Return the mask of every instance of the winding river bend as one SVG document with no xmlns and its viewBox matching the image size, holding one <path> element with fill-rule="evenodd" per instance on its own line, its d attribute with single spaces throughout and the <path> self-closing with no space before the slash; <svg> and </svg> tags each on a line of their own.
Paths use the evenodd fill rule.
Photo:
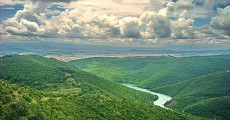
<svg viewBox="0 0 230 120">
<path fill-rule="evenodd" d="M 159 96 L 158 97 L 158 99 L 152 103 L 154 103 L 154 105 L 159 106 L 166 109 L 171 109 L 164 106 L 164 104 L 168 101 L 172 99 L 173 98 L 167 95 L 155 92 L 153 92 L 143 88 L 140 88 L 133 84 L 121 84 L 123 85 L 130 88 L 140 91 L 150 93 L 151 94 Z"/>
</svg>

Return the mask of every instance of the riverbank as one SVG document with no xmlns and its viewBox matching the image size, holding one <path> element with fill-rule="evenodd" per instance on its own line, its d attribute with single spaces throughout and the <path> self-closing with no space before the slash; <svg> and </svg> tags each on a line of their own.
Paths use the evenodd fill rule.
<svg viewBox="0 0 230 120">
<path fill-rule="evenodd" d="M 155 95 L 159 96 L 158 97 L 158 99 L 152 103 L 154 103 L 154 105 L 167 109 L 171 109 L 163 105 L 166 103 L 166 102 L 171 100 L 172 98 L 172 97 L 167 95 L 155 92 L 150 91 L 146 89 L 135 86 L 137 85 L 131 84 L 124 84 L 123 82 L 122 86 L 123 85 L 130 88 L 140 91 L 149 93 Z"/>
</svg>

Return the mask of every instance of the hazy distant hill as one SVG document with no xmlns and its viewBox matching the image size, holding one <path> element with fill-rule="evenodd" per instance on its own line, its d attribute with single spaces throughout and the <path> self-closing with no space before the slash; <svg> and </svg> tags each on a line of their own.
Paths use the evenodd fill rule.
<svg viewBox="0 0 230 120">
<path fill-rule="evenodd" d="M 96 56 L 129 56 L 134 56 L 141 55 L 139 56 L 164 55 L 184 56 L 205 55 L 230 55 L 230 49 L 219 48 L 219 49 L 211 47 L 205 48 L 203 47 L 205 46 L 200 47 L 196 47 L 192 48 L 193 47 L 189 46 L 190 50 L 189 49 L 188 51 L 186 46 L 182 47 L 183 46 L 152 47 L 130 47 L 112 45 L 110 46 L 106 45 L 86 44 L 81 44 L 65 42 L 57 41 L 10 41 L 4 42 L 6 41 L 1 41 L 0 44 L 0 56 L 4 55 L 13 54 L 35 54 L 44 56 L 48 55 L 55 56 L 74 56 L 79 58 L 83 57 Z"/>
<path fill-rule="evenodd" d="M 135 119 L 183 119 L 202 119 L 195 116 L 179 112 L 166 110 L 155 106 L 149 102 L 157 98 L 149 94 L 136 91 L 125 87 L 113 82 L 104 79 L 83 71 L 73 66 L 63 62 L 58 61 L 54 59 L 49 59 L 38 56 L 20 56 L 16 55 L 14 56 L 8 56 L 0 58 L 0 119 L 14 120 L 21 119 L 71 119 L 128 119 L 126 120 Z"/>
<path fill-rule="evenodd" d="M 82 69 L 92 73 L 110 80 L 118 82 L 133 83 L 145 88 L 147 88 L 151 90 L 161 92 L 173 96 L 173 98 L 168 105 L 168 106 L 206 117 L 219 118 L 229 119 L 229 113 L 227 112 L 230 108 L 229 97 L 224 96 L 230 96 L 230 78 L 229 74 L 230 66 L 230 56 L 221 56 L 179 57 L 163 56 L 161 57 L 137 57 L 115 58 L 93 58 L 71 61 L 70 63 Z M 215 102 L 217 104 L 212 104 Z"/>
</svg>

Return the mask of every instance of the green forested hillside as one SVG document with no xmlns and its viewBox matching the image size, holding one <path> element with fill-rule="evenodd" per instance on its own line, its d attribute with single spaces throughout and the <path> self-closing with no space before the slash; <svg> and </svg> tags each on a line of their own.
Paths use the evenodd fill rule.
<svg viewBox="0 0 230 120">
<path fill-rule="evenodd" d="M 128 119 L 126 120 L 135 119 L 151 119 L 155 120 L 164 119 L 204 119 L 195 116 L 179 112 L 166 110 L 155 106 L 149 102 L 156 98 L 151 95 L 133 90 L 83 71 L 65 63 L 53 59 L 49 59 L 38 56 L 20 56 L 17 55 L 13 56 L 9 56 L 0 58 L 0 119 L 7 120 L 30 119 L 28 120 L 43 119 L 74 119 Z"/>
<path fill-rule="evenodd" d="M 92 58 L 74 61 L 71 61 L 70 63 L 83 69 L 87 71 L 108 79 L 119 82 L 133 83 L 153 91 L 164 93 L 173 96 L 173 98 L 167 105 L 172 108 L 181 110 L 198 115 L 213 118 L 217 118 L 228 119 L 230 116 L 226 110 L 230 110 L 229 98 L 226 96 L 230 96 L 230 56 L 206 56 L 204 57 L 184 57 L 180 58 L 170 57 L 145 57 L 117 58 Z"/>
<path fill-rule="evenodd" d="M 230 96 L 230 91 L 229 93 L 230 87 L 229 89 L 230 83 L 230 70 L 225 70 L 221 71 L 198 77 L 188 80 L 175 84 L 170 85 L 162 87 L 159 87 L 155 89 L 152 90 L 157 91 L 161 91 L 161 92 L 169 94 L 169 95 L 177 97 L 178 96 L 183 96 L 187 95 L 196 94 L 196 96 L 216 97 L 226 96 Z"/>
<path fill-rule="evenodd" d="M 160 91 L 171 95 L 175 97 L 169 102 L 168 101 L 168 105 L 172 108 L 182 109 L 188 112 L 198 115 L 210 116 L 214 117 L 219 116 L 223 116 L 223 118 L 228 119 L 230 118 L 229 113 L 225 112 L 230 110 L 230 98 L 229 100 L 230 95 L 230 72 L 229 70 L 225 70 L 200 77 L 189 80 L 176 84 L 170 85 L 155 89 L 152 90 L 156 91 Z"/>
<path fill-rule="evenodd" d="M 180 58 L 163 56 L 161 57 L 136 57 L 114 58 L 92 58 L 84 59 L 80 60 L 70 61 L 70 63 L 82 69 L 100 76 L 107 79 L 119 82 L 134 83 L 145 88 L 149 88 L 149 89 L 177 83 L 186 80 L 196 77 L 209 74 L 213 72 L 217 72 L 221 70 L 225 70 L 230 69 L 230 56 L 216 56 L 194 57 L 178 57 Z"/>
<path fill-rule="evenodd" d="M 35 56 L 21 56 L 15 55 L 17 56 L 11 56 L 5 57 L 0 59 L 0 78 L 6 80 L 13 82 L 11 83 L 16 83 L 23 86 L 24 85 L 30 87 L 34 89 L 43 90 L 54 90 L 58 91 L 60 89 L 64 88 L 68 88 L 82 87 L 82 91 L 88 91 L 88 87 L 90 86 L 120 97 L 133 100 L 136 99 L 140 101 L 150 102 L 154 99 L 158 99 L 155 97 L 146 93 L 138 92 L 140 91 L 131 90 L 114 82 L 109 81 L 92 74 L 83 71 L 73 66 L 63 62 L 53 59 L 49 59 L 34 55 Z"/>
<path fill-rule="evenodd" d="M 213 118 L 218 119 L 224 119 L 229 120 L 230 118 L 229 114 L 230 106 L 229 108 L 230 102 L 230 96 L 223 96 L 225 97 L 221 97 L 209 98 L 205 100 L 200 101 L 185 108 L 185 112 L 188 112 L 197 115 L 205 117 Z"/>
<path fill-rule="evenodd" d="M 150 119 L 154 120 L 167 119 L 169 120 L 174 119 L 182 119 L 180 120 L 189 119 L 204 119 L 198 117 L 182 113 L 169 111 L 155 106 L 151 104 L 136 102 L 129 101 L 105 94 L 99 91 L 87 92 L 80 95 L 77 91 L 65 92 L 67 91 L 51 92 L 47 92 L 26 88 L 16 86 L 18 85 L 13 85 L 0 80 L 0 120 L 17 120 L 21 119 L 36 120 L 45 120 L 49 119 L 52 120 L 63 119 L 67 120 L 86 119 L 93 119 L 97 120 L 104 119 L 122 119 L 126 120 L 135 119 L 144 119 L 142 120 Z"/>
</svg>

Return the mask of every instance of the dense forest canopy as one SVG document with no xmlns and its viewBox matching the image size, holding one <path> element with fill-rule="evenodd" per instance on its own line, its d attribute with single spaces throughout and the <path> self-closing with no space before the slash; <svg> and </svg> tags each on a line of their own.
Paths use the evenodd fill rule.
<svg viewBox="0 0 230 120">
<path fill-rule="evenodd" d="M 176 111 L 171 111 L 157 107 L 152 104 L 152 101 L 157 99 L 157 97 L 149 94 L 133 90 L 116 83 L 81 70 L 69 64 L 53 59 L 49 59 L 34 55 L 26 56 L 15 55 L 11 56 L 7 56 L 0 58 L 0 100 L 0 119 L 10 120 L 27 119 L 31 120 L 38 119 L 55 119 L 111 119 L 151 119 L 155 120 L 164 119 L 205 119 L 196 116 Z"/>
<path fill-rule="evenodd" d="M 218 55 L 216 56 L 206 56 L 184 57 L 174 57 L 170 56 L 152 57 L 134 57 L 114 58 L 104 57 L 92 58 L 70 61 L 70 63 L 84 70 L 107 79 L 113 81 L 124 83 L 132 83 L 151 90 L 157 92 L 163 93 L 168 95 L 173 96 L 173 99 L 167 103 L 167 106 L 176 109 L 197 115 L 213 118 L 224 119 L 230 119 L 229 113 L 225 111 L 230 111 L 229 95 L 230 97 L 230 56 L 226 55 Z"/>
</svg>

